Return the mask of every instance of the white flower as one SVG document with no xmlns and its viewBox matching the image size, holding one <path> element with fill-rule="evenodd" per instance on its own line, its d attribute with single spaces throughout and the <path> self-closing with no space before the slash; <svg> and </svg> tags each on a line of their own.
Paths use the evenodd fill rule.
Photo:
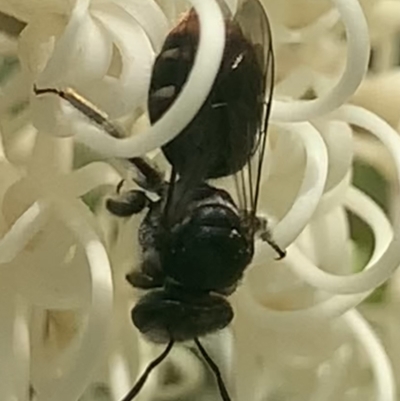
<svg viewBox="0 0 400 401">
<path fill-rule="evenodd" d="M 224 42 L 222 17 L 215 0 L 189 0 L 200 16 L 201 30 L 199 53 L 187 84 L 172 108 L 151 128 L 143 117 L 152 65 L 171 24 L 187 2 L 164 0 L 100 0 L 52 1 L 0 0 L 0 11 L 10 14 L 27 23 L 16 44 L 10 37 L 0 43 L 2 55 L 16 51 L 21 65 L 1 87 L 0 120 L 4 150 L 0 156 L 0 229 L 3 235 L 0 244 L 1 308 L 0 399 L 25 399 L 31 383 L 40 400 L 77 400 L 89 386 L 103 383 L 110 392 L 110 399 L 118 400 L 130 389 L 136 371 L 140 372 L 159 351 L 137 337 L 128 316 L 133 291 L 122 282 L 140 250 L 134 243 L 140 218 L 117 224 L 100 206 L 93 215 L 80 197 L 104 185 L 111 191 L 121 177 L 108 162 L 78 161 L 85 166 L 74 170 L 73 164 L 82 143 L 98 158 L 141 156 L 171 140 L 195 115 L 212 86 L 222 55 Z M 375 288 L 390 278 L 400 263 L 398 207 L 398 195 L 393 195 L 392 219 L 368 196 L 351 184 L 354 154 L 371 162 L 372 158 L 355 138 L 354 126 L 369 132 L 391 158 L 390 181 L 394 187 L 400 183 L 400 138 L 392 127 L 371 111 L 346 103 L 351 100 L 368 106 L 369 91 L 361 85 L 367 69 L 369 54 L 368 27 L 358 0 L 332 0 L 331 4 L 306 0 L 262 0 L 271 20 L 278 72 L 259 210 L 270 218 L 275 241 L 289 250 L 286 260 L 275 262 L 271 248 L 262 243 L 257 244 L 257 253 L 242 285 L 231 299 L 237 313 L 233 327 L 205 341 L 240 400 L 288 399 L 327 400 L 364 400 L 372 392 L 375 400 L 390 401 L 395 399 L 395 384 L 391 364 L 373 331 L 355 309 Z M 207 380 L 200 362 L 186 346 L 172 352 L 170 362 L 179 374 L 179 384 L 164 385 L 162 376 L 168 364 L 154 372 L 142 392 L 143 400 L 155 396 L 170 399 L 199 395 Z M 75 88 L 130 132 L 125 139 L 113 139 L 58 96 L 33 97 L 33 83 L 40 87 Z M 351 256 L 352 247 L 346 210 L 353 212 L 371 228 L 376 242 L 373 253 L 363 271 L 355 274 Z M 375 45 L 394 38 L 398 21 L 388 13 L 398 5 L 384 0 L 377 2 L 362 1 Z M 389 19 L 391 30 L 386 36 L 376 28 Z M 371 368 L 375 381 L 365 384 L 361 378 Z M 232 0 L 226 4 L 234 11 L 241 2 Z M 100 398 L 89 389 L 86 394 L 91 400 Z M 14 111 L 26 102 L 21 112 Z"/>
</svg>

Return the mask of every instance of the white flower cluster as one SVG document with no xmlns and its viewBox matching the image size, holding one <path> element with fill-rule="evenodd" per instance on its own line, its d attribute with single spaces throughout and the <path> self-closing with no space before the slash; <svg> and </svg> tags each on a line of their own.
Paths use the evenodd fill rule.
<svg viewBox="0 0 400 401">
<path fill-rule="evenodd" d="M 179 133 L 199 110 L 210 89 L 221 59 L 224 43 L 223 20 L 216 0 L 0 0 L 0 11 L 27 23 L 17 39 L 0 33 L 0 124 L 2 145 L 0 155 L 0 399 L 49 401 L 121 399 L 157 350 L 139 338 L 129 319 L 133 290 L 124 283 L 124 275 L 140 257 L 136 242 L 138 218 L 117 224 L 103 209 L 92 205 L 92 212 L 81 198 L 90 193 L 99 198 L 100 190 L 112 192 L 122 176 L 109 159 L 141 156 L 160 147 Z M 374 101 L 369 80 L 364 81 L 370 54 L 369 33 L 373 41 L 377 70 L 388 72 L 395 63 L 395 32 L 400 25 L 388 10 L 398 10 L 400 2 L 387 0 L 261 0 L 270 17 L 277 63 L 277 76 L 260 201 L 260 211 L 270 217 L 275 242 L 289 251 L 285 259 L 278 262 L 267 245 L 258 242 L 255 259 L 238 291 L 231 298 L 237 316 L 231 328 L 205 341 L 223 371 L 238 400 L 394 401 L 396 397 L 395 374 L 380 341 L 355 307 L 392 276 L 400 263 L 400 200 L 396 191 L 400 183 L 400 137 L 384 119 L 349 100 L 368 106 Z M 173 107 L 151 128 L 144 116 L 152 65 L 164 39 L 181 11 L 192 5 L 199 15 L 201 26 L 199 49 L 189 80 Z M 174 349 L 168 362 L 179 377 L 178 384 L 165 384 L 162 379 L 163 366 L 151 376 L 141 395 L 142 399 L 209 399 L 200 392 L 207 381 L 201 364 L 188 347 Z M 368 195 L 352 185 L 352 170 L 355 155 L 370 163 L 373 158 L 358 141 L 355 131 L 362 129 L 375 139 L 376 148 L 386 151 L 384 164 L 391 166 L 390 184 L 394 187 L 391 213 L 388 217 Z M 75 89 L 133 134 L 119 140 L 109 136 L 65 101 L 52 95 L 34 97 L 32 86 Z M 347 210 L 367 223 L 374 236 L 374 251 L 363 271 L 355 273 Z M 379 306 L 397 336 L 400 331 L 389 303 Z M 10 58 L 19 58 L 19 65 L 2 80 L 1 72 Z M 242 0 L 224 0 L 233 12 Z M 377 28 L 387 20 L 391 30 L 385 35 Z M 98 382 L 105 390 L 100 394 L 89 391 Z M 390 102 L 391 87 L 387 85 L 383 101 Z M 386 105 L 373 109 L 386 117 Z M 392 359 L 394 367 L 400 369 L 399 360 Z M 392 340 L 388 351 L 396 350 Z"/>
</svg>

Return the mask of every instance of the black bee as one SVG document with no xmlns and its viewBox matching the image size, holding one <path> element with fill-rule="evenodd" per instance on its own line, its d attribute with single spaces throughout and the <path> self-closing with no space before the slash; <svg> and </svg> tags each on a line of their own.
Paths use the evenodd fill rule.
<svg viewBox="0 0 400 401">
<path fill-rule="evenodd" d="M 266 221 L 256 216 L 274 80 L 274 62 L 270 29 L 267 16 L 259 0 L 245 0 L 234 17 L 226 14 L 226 44 L 221 65 L 210 94 L 196 116 L 178 136 L 161 149 L 173 168 L 168 183 L 162 174 L 144 158 L 129 159 L 139 173 L 135 180 L 144 190 L 123 191 L 121 185 L 117 189 L 117 195 L 105 201 L 107 209 L 116 216 L 125 217 L 149 209 L 139 228 L 139 240 L 142 250 L 142 261 L 139 268 L 126 277 L 131 285 L 147 291 L 132 309 L 132 322 L 146 338 L 155 343 L 168 343 L 164 352 L 150 364 L 123 401 L 130 401 L 138 394 L 152 369 L 165 359 L 175 342 L 194 340 L 200 352 L 216 376 L 222 399 L 226 401 L 230 399 L 217 367 L 197 338 L 222 329 L 232 321 L 234 313 L 226 297 L 234 292 L 245 270 L 252 261 L 256 236 L 268 242 L 282 259 L 286 254 L 273 240 L 267 228 Z M 199 22 L 196 14 L 192 9 L 169 34 L 154 66 L 149 94 L 148 106 L 151 123 L 157 121 L 169 108 L 181 91 L 193 65 L 199 38 Z M 55 93 L 65 99 L 112 135 L 118 136 L 118 131 L 106 117 L 72 90 L 42 89 L 34 88 L 36 94 Z M 234 179 L 236 199 L 226 191 L 210 184 L 207 180 L 231 175 Z M 159 195 L 157 201 L 151 200 L 145 191 Z"/>
<path fill-rule="evenodd" d="M 274 73 L 273 56 L 268 19 L 258 0 L 246 0 L 234 18 L 226 18 L 226 44 L 221 65 L 210 94 L 196 116 L 178 136 L 161 149 L 172 167 L 171 179 L 166 183 L 158 171 L 142 158 L 130 159 L 140 174 L 139 185 L 161 196 L 157 202 L 151 201 L 144 192 L 133 190 L 107 200 L 107 209 L 118 216 L 126 216 L 148 208 L 147 214 L 140 226 L 139 241 L 143 252 L 140 268 L 126 277 L 133 287 L 147 290 L 132 310 L 132 322 L 146 338 L 155 343 L 168 343 L 166 350 L 150 364 L 135 386 L 122 401 L 129 401 L 137 395 L 151 370 L 165 358 L 175 342 L 194 340 L 200 352 L 216 375 L 222 399 L 226 401 L 230 399 L 217 367 L 203 348 L 198 338 L 222 329 L 232 321 L 234 313 L 226 297 L 233 292 L 253 258 L 255 237 L 259 236 L 273 247 L 281 259 L 286 253 L 275 244 L 266 228 L 266 222 L 256 215 L 263 159 L 266 142 L 266 131 L 272 97 Z M 150 119 L 154 123 L 167 111 L 181 91 L 193 65 L 199 37 L 199 21 L 194 11 L 189 11 L 168 36 L 154 66 L 148 101 Z M 205 180 L 234 174 L 238 205 L 227 191 L 211 185 Z"/>
</svg>

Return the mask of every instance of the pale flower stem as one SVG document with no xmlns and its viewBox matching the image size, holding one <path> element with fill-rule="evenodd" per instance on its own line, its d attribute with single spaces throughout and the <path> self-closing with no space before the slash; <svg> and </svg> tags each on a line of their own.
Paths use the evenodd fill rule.
<svg viewBox="0 0 400 401">
<path fill-rule="evenodd" d="M 48 207 L 47 203 L 43 200 L 39 200 L 32 205 L 28 210 L 24 212 L 0 241 L 0 264 L 12 261 L 23 249 L 33 237 L 36 234 L 40 231 L 47 221 L 48 217 L 47 211 Z"/>
<path fill-rule="evenodd" d="M 347 101 L 359 86 L 367 70 L 370 50 L 368 27 L 362 10 L 358 0 L 332 0 L 338 9 L 346 28 L 347 40 L 347 61 L 345 70 L 340 80 L 333 89 L 323 97 L 308 101 L 292 101 L 288 102 L 274 101 L 272 105 L 271 121 L 290 122 L 302 121 L 316 118 L 333 111 L 342 104 Z"/>
<path fill-rule="evenodd" d="M 297 197 L 289 211 L 274 229 L 273 233 L 275 241 L 282 247 L 285 248 L 293 242 L 303 230 L 316 209 L 321 198 L 325 184 L 327 174 L 328 162 L 326 146 L 319 133 L 310 123 L 299 123 L 297 124 L 284 125 L 285 129 L 290 131 L 302 140 L 306 154 L 306 164 L 303 181 Z"/>
<path fill-rule="evenodd" d="M 73 8 L 71 12 L 71 16 L 66 27 L 62 35 L 58 41 L 54 50 L 54 52 L 45 69 L 39 78 L 38 86 L 47 86 L 49 81 L 54 84 L 58 84 L 60 80 L 60 66 L 57 61 L 60 54 L 67 54 L 71 45 L 69 38 L 77 31 L 78 31 L 84 20 L 87 16 L 90 0 L 76 0 Z M 68 67 L 62 77 L 68 76 Z"/>
<path fill-rule="evenodd" d="M 200 22 L 200 33 L 199 46 L 194 65 L 187 82 L 179 96 L 172 106 L 157 123 L 150 127 L 147 131 L 130 138 L 120 139 L 113 138 L 101 131 L 78 133 L 76 139 L 106 157 L 117 157 L 126 158 L 140 156 L 160 146 L 173 139 L 192 119 L 204 102 L 212 86 L 221 62 L 225 40 L 223 19 L 219 8 L 215 0 L 190 0 L 198 14 Z"/>
<path fill-rule="evenodd" d="M 106 351 L 106 342 L 109 336 L 109 325 L 111 321 L 113 290 L 111 269 L 106 251 L 90 223 L 93 217 L 81 201 L 64 201 L 58 198 L 54 203 L 56 212 L 61 220 L 74 234 L 85 251 L 90 270 L 92 284 L 91 303 L 87 315 L 86 327 L 82 335 L 78 349 L 69 350 L 76 354 L 73 360 L 73 366 L 69 366 L 62 377 L 58 380 L 54 381 L 41 389 L 41 401 L 68 401 L 78 399 L 90 382 L 96 369 L 103 358 Z"/>
<path fill-rule="evenodd" d="M 261 325 L 268 327 L 272 324 L 288 325 L 288 327 L 294 324 L 312 324 L 317 319 L 330 319 L 340 316 L 363 301 L 366 297 L 370 295 L 371 291 L 366 292 L 354 295 L 335 295 L 328 299 L 312 306 L 308 308 L 291 311 L 281 311 L 273 310 L 265 306 L 261 306 L 253 299 L 251 295 L 240 287 L 239 290 L 242 294 L 243 303 L 246 304 L 246 313 L 254 314 L 254 316 Z M 369 265 L 380 258 L 385 251 L 392 235 L 391 225 L 383 212 L 369 197 L 359 190 L 355 188 L 350 188 L 346 198 L 346 207 L 356 214 L 370 226 L 374 234 L 375 242 L 375 247 Z M 303 268 L 317 269 L 316 268 L 296 247 L 291 247 L 288 252 L 288 264 L 291 269 L 304 280 Z"/>
<path fill-rule="evenodd" d="M 363 347 L 371 363 L 371 368 L 375 377 L 376 385 L 376 401 L 396 401 L 396 384 L 393 369 L 390 361 L 379 339 L 364 318 L 355 310 L 347 312 L 344 316 L 344 318 L 354 334 L 357 340 Z"/>
</svg>

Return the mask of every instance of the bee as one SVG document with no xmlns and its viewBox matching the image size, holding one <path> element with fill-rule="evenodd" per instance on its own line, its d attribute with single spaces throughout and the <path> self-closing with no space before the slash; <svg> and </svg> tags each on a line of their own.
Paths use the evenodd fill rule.
<svg viewBox="0 0 400 401">
<path fill-rule="evenodd" d="M 143 156 L 128 159 L 138 173 L 136 181 L 142 189 L 123 191 L 122 185 L 118 186 L 116 195 L 105 200 L 107 209 L 116 216 L 127 217 L 148 210 L 139 227 L 139 241 L 142 251 L 142 258 L 139 268 L 128 274 L 127 279 L 132 286 L 145 291 L 131 311 L 132 323 L 150 342 L 167 345 L 163 352 L 150 363 L 135 385 L 122 401 L 131 401 L 139 393 L 151 371 L 165 359 L 175 343 L 193 340 L 202 356 L 215 375 L 222 400 L 229 401 L 230 397 L 218 368 L 200 342 L 199 337 L 219 331 L 231 323 L 235 313 L 226 298 L 234 292 L 253 258 L 255 240 L 259 238 L 268 243 L 282 259 L 286 253 L 274 241 L 265 220 L 257 215 L 269 117 L 273 93 L 274 77 L 274 61 L 270 28 L 267 16 L 259 0 L 245 0 L 233 17 L 226 12 L 226 44 L 220 68 L 208 97 L 195 117 L 176 138 L 161 148 L 172 168 L 168 182 L 158 169 Z M 199 38 L 199 21 L 195 12 L 191 9 L 167 37 L 161 52 L 154 65 L 148 99 L 149 116 L 152 123 L 156 122 L 174 102 L 183 87 L 193 65 Z M 115 131 L 112 123 L 96 109 L 70 91 L 34 88 L 36 94 L 54 93 L 62 97 L 111 134 Z M 211 184 L 210 180 L 232 175 L 236 198 L 226 190 Z M 159 197 L 155 200 L 148 195 L 149 191 Z"/>
</svg>

